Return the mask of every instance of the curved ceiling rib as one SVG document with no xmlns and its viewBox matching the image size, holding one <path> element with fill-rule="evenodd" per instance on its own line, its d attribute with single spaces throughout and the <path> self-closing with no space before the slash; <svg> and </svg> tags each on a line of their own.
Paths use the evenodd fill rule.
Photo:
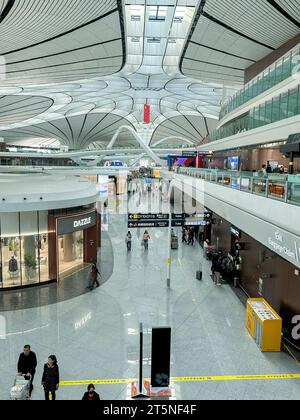
<svg viewBox="0 0 300 420">
<path fill-rule="evenodd" d="M 67 0 L 63 2 L 59 0 L 49 0 L 45 2 L 38 2 L 34 0 L 26 0 L 26 2 L 18 2 L 1 27 L 0 54 L 6 59 L 6 85 L 18 85 L 44 83 L 58 83 L 75 80 L 85 77 L 98 76 L 103 77 L 119 72 L 124 67 L 126 60 L 126 47 L 122 0 L 112 0 L 101 2 L 97 0 L 91 0 L 82 8 L 83 0 Z M 11 49 L 6 49 L 9 44 Z"/>
<path fill-rule="evenodd" d="M 117 140 L 121 132 L 125 130 L 132 134 L 140 146 L 145 152 L 156 164 L 161 165 L 162 163 L 161 159 L 157 156 L 149 146 L 145 144 L 143 138 L 138 135 L 135 130 L 128 126 L 121 126 L 116 132 L 113 137 L 111 141 L 107 147 L 108 150 L 112 149 L 116 143 Z"/>
<path fill-rule="evenodd" d="M 196 146 L 216 126 L 222 101 L 235 92 L 244 83 L 244 70 L 299 33 L 299 0 L 265 0 L 249 2 L 242 0 L 159 0 L 155 2 L 147 0 L 49 0 L 42 2 L 34 0 L 0 0 L 1 35 L 0 40 L 0 53 L 6 60 L 6 80 L 0 80 L 0 136 L 9 142 L 30 142 L 32 138 L 39 144 L 54 144 L 58 141 L 75 149 L 92 147 L 105 149 L 117 131 L 118 142 L 127 147 L 135 146 L 137 139 L 143 139 L 144 145 L 154 147 L 159 144 Z M 144 104 L 151 106 L 151 124 L 144 125 Z M 123 126 L 129 126 L 134 135 L 129 137 Z"/>
<path fill-rule="evenodd" d="M 198 76 L 204 81 L 212 81 L 229 84 L 244 84 L 244 71 L 252 64 L 258 61 L 294 37 L 299 34 L 299 23 L 296 16 L 292 16 L 291 9 L 295 14 L 294 4 L 281 0 L 275 0 L 246 2 L 242 0 L 232 0 L 227 2 L 216 0 L 201 0 L 200 5 L 180 60 L 180 70 L 185 76 L 194 77 Z"/>
<path fill-rule="evenodd" d="M 298 20 L 295 18 L 285 9 L 277 2 L 274 0 L 267 0 L 267 2 L 292 23 L 299 28 L 300 28 L 300 20 L 299 22 L 300 13 L 298 16 Z M 299 7 L 299 4 L 298 5 Z"/>
<path fill-rule="evenodd" d="M 15 3 L 15 0 L 9 0 L 5 3 L 7 4 L 2 5 L 3 8 L 2 8 L 0 16 L 0 24 L 3 23 L 3 22 L 8 15 L 12 9 Z"/>
<path fill-rule="evenodd" d="M 154 147 L 160 144 L 161 139 L 164 139 L 164 143 L 168 146 L 172 146 L 175 139 L 177 144 L 181 145 L 188 144 L 196 146 L 200 143 L 210 130 L 213 130 L 217 124 L 216 120 L 205 118 L 194 113 L 195 114 L 177 116 L 165 120 L 157 127 L 153 134 L 150 145 Z"/>
</svg>

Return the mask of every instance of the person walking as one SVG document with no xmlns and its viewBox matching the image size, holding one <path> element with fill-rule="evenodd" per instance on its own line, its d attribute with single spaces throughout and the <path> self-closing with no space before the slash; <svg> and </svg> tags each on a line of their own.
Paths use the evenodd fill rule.
<svg viewBox="0 0 300 420">
<path fill-rule="evenodd" d="M 206 259 L 208 259 L 208 252 L 210 244 L 210 241 L 207 239 L 208 240 L 204 241 L 203 250 L 203 257 Z"/>
<path fill-rule="evenodd" d="M 94 288 L 96 283 L 97 288 L 98 287 L 100 287 L 100 284 L 98 280 L 98 275 L 100 275 L 100 273 L 98 269 L 96 264 L 93 264 L 90 275 L 90 284 L 88 288 L 92 291 Z"/>
<path fill-rule="evenodd" d="M 195 233 L 193 228 L 190 228 L 188 232 L 188 245 L 190 245 L 194 246 Z"/>
<path fill-rule="evenodd" d="M 187 244 L 186 230 L 184 227 L 182 230 L 182 243 L 186 243 Z"/>
<path fill-rule="evenodd" d="M 56 356 L 52 355 L 48 357 L 48 361 L 44 366 L 44 370 L 42 378 L 42 385 L 44 389 L 45 395 L 45 400 L 48 401 L 50 400 L 50 393 L 53 401 L 56 400 L 56 392 L 59 388 L 59 369 Z"/>
<path fill-rule="evenodd" d="M 212 261 L 212 270 L 213 278 L 215 285 L 220 286 L 221 286 L 221 274 L 222 270 L 221 263 L 221 253 L 217 253 L 219 254 L 215 254 Z"/>
<path fill-rule="evenodd" d="M 82 399 L 82 401 L 100 401 L 100 397 L 98 393 L 96 393 L 95 388 L 96 387 L 92 384 L 91 383 L 88 387 L 87 391 L 84 395 Z"/>
<path fill-rule="evenodd" d="M 126 242 L 128 252 L 130 252 L 132 249 L 132 235 L 130 231 L 129 231 L 126 236 L 125 242 Z"/>
<path fill-rule="evenodd" d="M 146 251 L 148 251 L 149 247 L 149 244 L 150 236 L 148 232 L 149 231 L 145 231 L 145 232 L 143 236 L 143 242 L 145 250 Z"/>
<path fill-rule="evenodd" d="M 33 383 L 34 377 L 36 372 L 37 362 L 36 354 L 35 353 L 31 351 L 31 346 L 29 345 L 25 345 L 24 348 L 23 353 L 20 354 L 17 367 L 18 374 L 19 376 L 23 376 L 27 379 L 30 379 L 30 397 L 34 388 Z"/>
</svg>

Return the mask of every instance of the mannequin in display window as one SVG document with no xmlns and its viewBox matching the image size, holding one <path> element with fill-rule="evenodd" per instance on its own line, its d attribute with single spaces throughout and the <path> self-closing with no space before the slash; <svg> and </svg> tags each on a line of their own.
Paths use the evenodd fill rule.
<svg viewBox="0 0 300 420">
<path fill-rule="evenodd" d="M 9 262 L 9 272 L 11 275 L 11 276 L 15 275 L 18 271 L 18 262 L 14 256 L 12 256 Z"/>
</svg>

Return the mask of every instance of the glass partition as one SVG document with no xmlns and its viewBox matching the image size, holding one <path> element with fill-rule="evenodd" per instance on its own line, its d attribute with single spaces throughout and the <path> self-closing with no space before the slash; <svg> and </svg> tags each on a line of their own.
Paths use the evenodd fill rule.
<svg viewBox="0 0 300 420">
<path fill-rule="evenodd" d="M 27 212 L 25 213 L 20 213 L 20 233 L 21 251 L 21 255 L 22 285 L 24 286 L 39 283 L 39 245 L 38 222 L 38 212 Z"/>
<path fill-rule="evenodd" d="M 284 177 L 276 177 L 272 176 L 274 177 L 269 177 L 268 186 L 268 197 L 276 199 L 282 201 L 286 200 L 285 199 L 286 191 L 286 178 Z"/>
<path fill-rule="evenodd" d="M 300 45 L 299 45 L 283 57 L 250 82 L 227 102 L 224 105 L 221 110 L 220 119 L 224 118 L 228 114 L 241 106 L 285 80 L 292 76 L 293 72 L 300 72 L 299 62 L 300 50 Z"/>
<path fill-rule="evenodd" d="M 1 236 L 0 257 L 0 288 L 9 288 L 27 286 L 49 281 L 48 248 L 48 211 L 42 212 L 6 213 L 0 213 L 0 232 Z"/>
<path fill-rule="evenodd" d="M 49 250 L 48 235 L 48 211 L 41 211 L 38 213 L 39 219 L 39 260 L 40 278 L 40 282 L 44 282 L 49 280 L 49 253 L 48 248 Z"/>
<path fill-rule="evenodd" d="M 240 133 L 258 128 L 272 123 L 290 118 L 300 114 L 300 84 L 297 87 L 276 97 L 269 101 L 251 109 L 250 111 L 236 119 L 213 131 L 208 138 L 208 142 L 223 139 Z"/>
<path fill-rule="evenodd" d="M 6 288 L 13 287 L 21 285 L 21 247 L 20 242 L 19 219 L 19 213 L 1 213 L 1 242 L 2 264 L 2 286 Z"/>
<path fill-rule="evenodd" d="M 179 174 L 192 176 L 203 180 L 221 185 L 244 192 L 259 195 L 271 199 L 282 201 L 291 204 L 300 206 L 300 175 L 289 176 L 272 174 L 261 176 L 257 173 L 250 172 L 226 171 L 202 169 L 196 169 L 190 170 L 186 168 L 180 168 L 178 172 Z"/>
</svg>

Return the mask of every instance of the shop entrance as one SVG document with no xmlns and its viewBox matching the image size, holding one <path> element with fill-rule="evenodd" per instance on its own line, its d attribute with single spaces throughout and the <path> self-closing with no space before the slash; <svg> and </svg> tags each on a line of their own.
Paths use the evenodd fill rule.
<svg viewBox="0 0 300 420">
<path fill-rule="evenodd" d="M 71 275 L 80 271 L 91 264 L 97 263 L 98 255 L 98 250 L 101 245 L 101 219 L 99 214 L 95 210 L 87 212 L 79 214 L 72 214 L 64 216 L 49 215 L 49 273 L 51 280 L 60 281 Z"/>
<path fill-rule="evenodd" d="M 58 267 L 59 279 L 61 280 L 70 275 L 81 270 L 81 269 L 85 267 L 84 258 L 84 231 L 80 231 L 58 236 Z"/>
</svg>

